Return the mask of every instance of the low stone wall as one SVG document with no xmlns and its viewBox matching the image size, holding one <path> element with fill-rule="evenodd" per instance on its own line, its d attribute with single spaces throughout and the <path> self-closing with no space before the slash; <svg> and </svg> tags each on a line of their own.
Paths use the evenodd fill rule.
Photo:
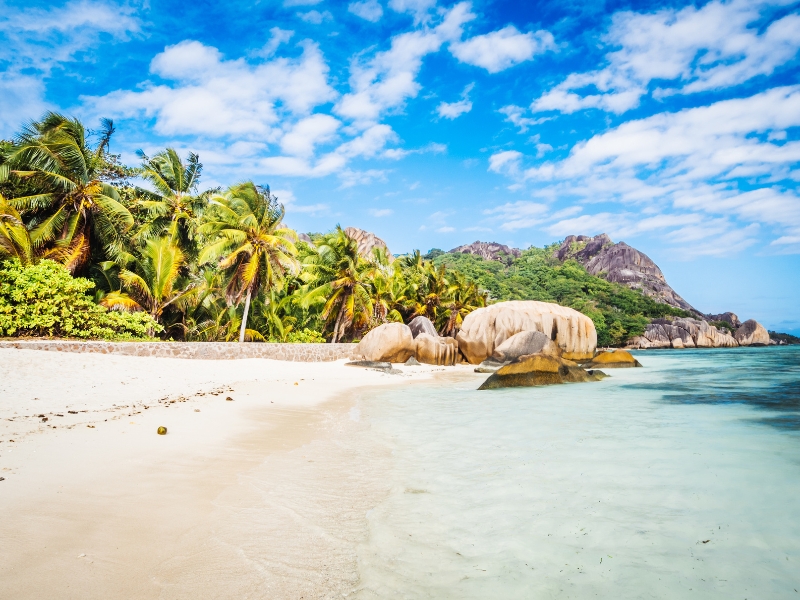
<svg viewBox="0 0 800 600">
<path fill-rule="evenodd" d="M 344 344 L 310 343 L 304 344 L 213 342 L 125 342 L 34 340 L 0 341 L 0 349 L 10 348 L 32 350 L 84 353 L 116 354 L 133 356 L 217 360 L 260 358 L 299 362 L 323 362 L 349 358 L 356 344 Z"/>
</svg>

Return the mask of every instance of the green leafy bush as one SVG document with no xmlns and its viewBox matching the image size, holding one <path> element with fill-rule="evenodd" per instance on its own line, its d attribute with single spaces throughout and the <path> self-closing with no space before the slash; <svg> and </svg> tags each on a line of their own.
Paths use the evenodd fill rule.
<svg viewBox="0 0 800 600">
<path fill-rule="evenodd" d="M 286 335 L 286 343 L 325 343 L 326 340 L 320 332 L 306 328 L 302 330 L 296 331 L 291 331 Z"/>
<path fill-rule="evenodd" d="M 94 283 L 84 278 L 73 278 L 64 266 L 49 260 L 42 260 L 37 264 L 23 267 L 17 260 L 0 262 L 0 336 L 24 336 L 57 337 L 113 340 L 132 340 L 149 338 L 148 333 L 164 331 L 147 313 L 133 313 L 111 312 L 95 303 L 86 293 L 94 287 Z"/>
</svg>

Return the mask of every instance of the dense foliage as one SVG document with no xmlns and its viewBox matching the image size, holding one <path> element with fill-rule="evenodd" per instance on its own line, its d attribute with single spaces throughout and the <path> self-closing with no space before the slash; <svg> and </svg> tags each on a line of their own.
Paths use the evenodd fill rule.
<svg viewBox="0 0 800 600">
<path fill-rule="evenodd" d="M 96 304 L 86 292 L 94 288 L 94 283 L 84 278 L 72 277 L 65 267 L 50 260 L 41 260 L 35 265 L 24 266 L 17 260 L 0 262 L 0 336 L 37 336 L 121 340 L 143 339 L 162 329 L 147 313 L 112 312 Z"/>
<path fill-rule="evenodd" d="M 519 258 L 508 257 L 506 262 L 487 260 L 468 254 L 439 254 L 434 260 L 435 264 L 457 270 L 478 283 L 481 288 L 488 291 L 492 300 L 537 300 L 556 303 L 573 308 L 589 316 L 595 324 L 598 335 L 598 344 L 602 346 L 613 346 L 622 344 L 630 337 L 642 334 L 651 318 L 669 315 L 690 316 L 684 311 L 655 301 L 640 292 L 589 274 L 582 265 L 574 261 L 560 262 L 552 256 L 557 245 L 544 248 L 532 248 L 523 252 Z"/>
<path fill-rule="evenodd" d="M 470 255 L 451 255 L 436 249 L 423 258 L 418 251 L 396 259 L 379 246 L 367 254 L 340 228 L 302 240 L 283 223 L 284 209 L 267 187 L 245 182 L 222 189 L 199 190 L 203 164 L 194 153 L 184 159 L 170 147 L 149 157 L 140 151 L 141 165 L 127 168 L 110 151 L 113 123 L 104 120 L 98 132 L 87 131 L 79 121 L 49 112 L 41 121 L 28 124 L 13 141 L 0 143 L 0 261 L 5 261 L 7 301 L 0 313 L 0 333 L 7 335 L 55 335 L 77 337 L 119 338 L 158 334 L 163 338 L 208 341 L 250 340 L 291 342 L 356 340 L 373 327 L 389 321 L 408 321 L 421 314 L 431 319 L 441 335 L 455 335 L 468 313 L 492 300 L 529 299 L 555 302 L 577 309 L 594 319 L 600 345 L 616 345 L 642 332 L 649 318 L 686 314 L 629 289 L 588 274 L 577 262 L 556 262 L 551 248 L 526 250 L 521 257 L 490 261 Z"/>
</svg>

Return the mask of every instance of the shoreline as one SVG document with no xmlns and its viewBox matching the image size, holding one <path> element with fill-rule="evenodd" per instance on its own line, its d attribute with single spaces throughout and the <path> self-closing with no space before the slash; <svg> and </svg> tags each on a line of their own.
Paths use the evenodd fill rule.
<svg viewBox="0 0 800 600">
<path fill-rule="evenodd" d="M 343 362 L 295 363 L 261 359 L 214 361 L 58 353 L 2 349 L 0 357 L 0 477 L 0 507 L 5 517 L 0 525 L 0 536 L 7 541 L 0 550 L 0 596 L 20 598 L 56 597 L 95 598 L 180 598 L 214 596 L 215 590 L 225 597 L 323 597 L 331 590 L 351 591 L 356 583 L 355 546 L 366 532 L 366 512 L 381 499 L 383 480 L 379 474 L 389 464 L 383 448 L 373 448 L 365 458 L 347 440 L 364 424 L 353 409 L 360 397 L 376 389 L 432 380 L 446 368 L 429 366 L 405 368 L 403 376 L 343 367 Z M 155 435 L 158 425 L 168 426 L 167 436 Z M 45 423 L 34 415 L 52 414 Z"/>
</svg>

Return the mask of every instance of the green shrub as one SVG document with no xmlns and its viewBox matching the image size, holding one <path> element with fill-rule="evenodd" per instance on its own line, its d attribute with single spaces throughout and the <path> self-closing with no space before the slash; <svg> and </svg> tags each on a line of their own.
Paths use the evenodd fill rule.
<svg viewBox="0 0 800 600">
<path fill-rule="evenodd" d="M 148 331 L 159 332 L 164 330 L 146 313 L 134 313 L 112 312 L 96 304 L 86 293 L 94 287 L 94 283 L 84 278 L 73 278 L 63 266 L 49 260 L 42 260 L 37 264 L 23 267 L 17 260 L 0 262 L 0 336 L 25 336 L 120 340 L 148 339 Z"/>
<path fill-rule="evenodd" d="M 317 331 L 306 328 L 299 331 L 291 331 L 286 335 L 286 343 L 325 343 L 325 339 L 321 333 Z"/>
</svg>

